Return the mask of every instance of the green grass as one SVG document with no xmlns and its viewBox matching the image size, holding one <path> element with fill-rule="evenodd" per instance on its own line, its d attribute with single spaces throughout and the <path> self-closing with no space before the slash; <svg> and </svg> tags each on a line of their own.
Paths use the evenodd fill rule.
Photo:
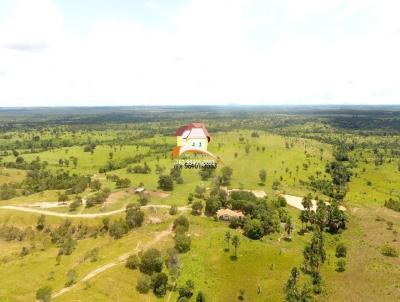
<svg viewBox="0 0 400 302">
<path fill-rule="evenodd" d="M 379 253 L 382 244 L 389 243 L 400 250 L 398 235 L 386 229 L 385 222 L 374 221 L 377 214 L 395 223 L 394 229 L 399 231 L 399 213 L 383 208 L 384 200 L 397 194 L 400 186 L 400 175 L 395 161 L 376 167 L 370 157 L 368 164 L 360 160 L 350 183 L 346 199 L 350 220 L 348 229 L 341 235 L 325 235 L 328 258 L 321 271 L 326 285 L 326 292 L 317 297 L 317 301 L 395 301 L 400 299 L 399 289 L 393 280 L 400 280 L 399 258 L 386 258 Z M 181 273 L 178 284 L 182 284 L 189 279 L 195 280 L 195 294 L 199 290 L 206 294 L 207 301 L 236 301 L 240 289 L 244 289 L 246 301 L 282 301 L 284 284 L 287 280 L 292 267 L 301 265 L 304 246 L 310 239 L 310 233 L 300 237 L 297 232 L 301 225 L 298 219 L 299 211 L 289 208 L 296 226 L 292 242 L 280 240 L 280 233 L 267 236 L 260 241 L 254 241 L 240 235 L 241 241 L 236 262 L 230 258 L 234 250 L 225 251 L 224 233 L 229 230 L 225 222 L 216 222 L 209 218 L 190 216 L 192 243 L 191 251 L 181 255 Z M 241 130 L 213 134 L 209 150 L 222 159 L 224 164 L 233 168 L 233 177 L 229 187 L 266 191 L 269 196 L 282 192 L 301 196 L 311 191 L 299 183 L 320 170 L 322 177 L 329 177 L 325 172 L 325 164 L 333 159 L 331 146 L 314 140 L 295 137 L 290 138 L 259 131 L 259 137 L 251 137 L 251 131 Z M 29 241 L 0 241 L 0 301 L 32 301 L 37 288 L 49 284 L 55 291 L 63 288 L 68 270 L 75 267 L 80 279 L 90 271 L 115 259 L 125 253 L 133 251 L 137 244 L 150 241 L 157 231 L 166 229 L 171 219 L 165 209 L 157 209 L 157 215 L 166 221 L 159 225 L 145 225 L 119 240 L 114 240 L 106 236 L 81 240 L 72 255 L 63 257 L 60 265 L 55 265 L 55 259 L 58 249 L 52 244 L 43 244 L 43 238 L 37 238 L 37 248 L 30 254 L 22 258 L 19 254 L 23 246 L 31 246 Z M 51 170 L 65 169 L 75 173 L 89 175 L 101 181 L 104 186 L 118 192 L 113 182 L 107 181 L 104 174 L 99 174 L 98 170 L 109 160 L 109 152 L 113 152 L 115 161 L 151 150 L 147 147 L 123 146 L 112 147 L 100 143 L 93 154 L 83 152 L 83 145 L 36 153 L 21 150 L 26 161 L 30 161 L 38 157 L 48 162 Z M 98 275 L 87 284 L 81 284 L 55 301 L 159 301 L 153 294 L 141 295 L 135 289 L 138 272 L 129 270 L 121 264 Z M 149 204 L 186 205 L 188 196 L 199 183 L 210 188 L 211 181 L 202 182 L 197 170 L 182 170 L 184 184 L 177 184 L 167 197 L 152 197 Z M 158 175 L 155 171 L 156 164 L 165 167 L 165 174 L 174 166 L 169 154 L 158 157 L 145 157 L 146 161 L 152 169 L 151 174 L 128 174 L 125 168 L 107 173 L 129 178 L 134 188 L 142 182 L 147 190 L 158 191 Z M 0 209 L 0 225 L 14 225 L 22 228 L 35 226 L 39 215 Z M 59 139 L 69 139 L 83 143 L 90 139 L 106 142 L 119 136 L 118 131 L 95 131 L 63 134 Z M 60 191 L 53 190 L 26 196 L 21 196 L 5 201 L 0 201 L 0 205 L 23 204 L 45 201 L 57 201 Z M 119 209 L 131 202 L 137 202 L 138 195 L 123 195 L 107 205 L 83 209 L 79 208 L 76 212 L 95 213 Z M 347 267 L 344 273 L 336 272 L 334 250 L 338 241 L 344 242 L 348 247 Z M 3 168 L 0 172 L 0 184 L 12 181 L 22 181 L 26 175 L 24 171 Z M 155 137 L 135 141 L 135 143 L 175 143 L 175 137 Z M 82 261 L 84 255 L 94 247 L 100 247 L 100 259 L 96 262 Z M 78 166 L 60 167 L 58 163 L 59 158 L 67 159 L 71 156 L 79 157 Z M 174 244 L 171 238 L 167 238 L 156 245 L 164 252 Z M 101 223 L 101 219 L 76 219 L 72 222 L 94 225 Z M 267 182 L 263 187 L 259 183 L 258 172 L 262 169 L 267 170 Z M 49 216 L 45 219 L 48 225 L 56 226 L 62 222 L 61 218 Z M 277 191 L 272 190 L 272 182 L 282 177 L 281 186 Z M 3 162 L 14 161 L 14 156 L 3 157 Z M 68 208 L 57 208 L 50 211 L 69 212 Z M 50 138 L 53 134 L 45 131 L 41 138 Z M 30 138 L 30 134 L 19 134 L 18 139 Z M 93 193 L 89 189 L 80 195 L 86 197 Z M 305 125 L 304 131 L 312 130 L 315 125 Z M 176 301 L 178 293 L 173 293 L 170 301 Z M 250 145 L 249 155 L 245 151 L 245 145 Z M 146 218 L 154 214 L 146 210 Z M 123 213 L 112 218 L 123 217 Z M 261 293 L 256 293 L 259 285 Z M 48 279 L 52 273 L 54 279 Z"/>
</svg>

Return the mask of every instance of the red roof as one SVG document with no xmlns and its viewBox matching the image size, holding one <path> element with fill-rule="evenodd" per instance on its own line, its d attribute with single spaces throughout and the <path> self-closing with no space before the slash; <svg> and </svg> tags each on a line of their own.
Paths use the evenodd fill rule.
<svg viewBox="0 0 400 302">
<path fill-rule="evenodd" d="M 202 128 L 208 140 L 209 143 L 210 141 L 210 135 L 207 129 L 204 125 L 205 124 L 199 123 L 190 123 L 177 129 L 176 134 L 176 136 L 183 136 L 181 135 L 185 132 L 184 131 L 193 129 L 194 128 Z"/>
</svg>

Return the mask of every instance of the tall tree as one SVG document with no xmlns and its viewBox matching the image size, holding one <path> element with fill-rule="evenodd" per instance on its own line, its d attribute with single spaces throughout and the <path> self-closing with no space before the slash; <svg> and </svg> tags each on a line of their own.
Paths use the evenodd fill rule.
<svg viewBox="0 0 400 302">
<path fill-rule="evenodd" d="M 234 235 L 232 238 L 232 245 L 233 245 L 235 249 L 234 250 L 234 255 L 236 259 L 237 257 L 237 249 L 240 244 L 240 239 L 238 235 Z"/>
<path fill-rule="evenodd" d="M 230 250 L 230 246 L 231 232 L 230 231 L 226 231 L 225 236 L 224 234 L 224 238 L 227 243 L 227 249 L 228 251 Z"/>
</svg>

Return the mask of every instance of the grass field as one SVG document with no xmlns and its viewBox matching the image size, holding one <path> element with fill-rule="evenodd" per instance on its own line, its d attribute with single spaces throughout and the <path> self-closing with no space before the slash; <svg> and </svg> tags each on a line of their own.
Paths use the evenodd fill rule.
<svg viewBox="0 0 400 302">
<path fill-rule="evenodd" d="M 348 184 L 348 191 L 344 201 L 349 219 L 347 229 L 341 234 L 324 233 L 327 260 L 321 268 L 325 290 L 315 297 L 317 301 L 400 301 L 400 261 L 398 257 L 386 257 L 381 254 L 382 245 L 389 244 L 400 251 L 398 231 L 400 227 L 400 213 L 383 207 L 384 201 L 391 197 L 399 198 L 400 175 L 397 159 L 385 160 L 381 166 L 374 163 L 375 156 L 372 151 L 359 148 L 349 153 L 359 161 L 352 169 L 353 174 Z M 31 240 L 0 240 L 0 301 L 34 301 L 36 290 L 45 285 L 52 286 L 53 293 L 65 288 L 67 270 L 74 269 L 78 274 L 77 285 L 53 301 L 178 301 L 178 291 L 168 292 L 164 298 L 158 298 L 153 294 L 140 294 L 135 289 L 139 271 L 126 269 L 122 261 L 85 282 L 80 281 L 89 273 L 141 248 L 168 229 L 174 218 L 168 214 L 168 209 L 145 209 L 145 225 L 116 240 L 107 234 L 79 240 L 76 248 L 70 256 L 62 256 L 60 264 L 56 263 L 58 248 L 50 242 L 45 231 Z M 293 266 L 302 266 L 304 246 L 311 240 L 312 233 L 300 234 L 299 209 L 287 208 L 294 222 L 292 241 L 285 241 L 283 223 L 280 232 L 265 236 L 260 240 L 252 240 L 244 236 L 241 231 L 229 229 L 228 224 L 209 217 L 186 214 L 190 219 L 191 251 L 180 255 L 181 270 L 177 286 L 181 286 L 188 280 L 194 280 L 194 292 L 203 291 L 207 301 L 238 301 L 240 290 L 244 291 L 245 301 L 284 301 L 283 287 Z M 80 175 L 87 175 L 100 181 L 103 187 L 111 188 L 112 194 L 106 203 L 87 208 L 81 206 L 71 212 L 66 206 L 48 209 L 59 213 L 82 214 L 93 214 L 123 209 L 128 204 L 138 202 L 139 196 L 126 189 L 117 189 L 113 181 L 107 180 L 106 175 L 114 175 L 131 180 L 130 188 L 136 188 L 141 182 L 151 194 L 149 205 L 187 205 L 189 193 L 194 193 L 197 184 L 210 189 L 213 180 L 202 181 L 197 170 L 183 169 L 182 174 L 183 184 L 174 183 L 174 190 L 166 193 L 164 197 L 159 196 L 157 165 L 164 167 L 164 173 L 168 174 L 173 165 L 170 152 L 154 153 L 150 145 L 174 145 L 176 140 L 173 134 L 166 136 L 155 134 L 150 137 L 135 138 L 147 124 L 138 124 L 116 129 L 71 131 L 61 128 L 54 132 L 49 129 L 40 131 L 41 139 L 69 140 L 74 146 L 35 151 L 24 148 L 16 149 L 27 163 L 38 158 L 47 162 L 51 171 L 63 170 Z M 325 166 L 333 160 L 333 145 L 322 141 L 321 136 L 339 137 L 334 127 L 313 122 L 287 127 L 286 132 L 301 131 L 302 135 L 284 135 L 262 130 L 233 130 L 212 133 L 209 150 L 223 160 L 216 171 L 217 176 L 223 166 L 233 167 L 233 174 L 229 188 L 265 191 L 270 199 L 282 193 L 300 196 L 310 193 L 321 198 L 328 199 L 322 192 L 312 191 L 305 183 L 310 176 L 320 175 L 323 179 L 331 180 Z M 145 155 L 140 164 L 147 163 L 152 170 L 149 174 L 128 174 L 126 167 L 104 173 L 98 172 L 110 159 L 110 151 L 115 162 L 139 155 Z M 22 229 L 35 228 L 39 214 L 0 209 L 0 226 L 14 226 Z M 64 190 L 47 190 L 42 192 L 0 201 L 0 205 L 27 205 L 39 202 L 56 202 Z M 0 185 L 25 180 L 27 171 L 0 167 Z M 345 243 L 348 249 L 346 270 L 340 274 L 336 269 L 335 247 L 339 241 Z M 239 235 L 238 259 L 232 259 L 233 247 L 228 251 L 224 236 L 227 230 Z M 173 235 L 169 234 L 153 244 L 165 257 L 167 249 L 174 247 Z M 30 140 L 38 133 L 11 131 L 12 140 L 0 139 L 0 143 Z M 342 137 L 349 142 L 353 140 L 359 143 L 379 142 L 380 136 L 362 137 L 349 132 Z M 74 225 L 99 226 L 102 222 L 102 217 L 90 219 L 71 218 Z M 64 221 L 61 217 L 46 216 L 46 226 L 53 229 Z M 99 259 L 93 263 L 85 257 L 94 248 L 99 248 Z M 17 160 L 10 149 L 1 158 L 3 163 Z M 79 159 L 76 169 L 70 160 L 69 166 L 59 164 L 60 159 L 67 160 L 72 157 Z M 98 143 L 92 154 L 84 151 L 84 145 L 94 141 Z M 259 172 L 262 168 L 267 171 L 266 184 L 260 184 Z M 385 137 L 381 140 L 387 144 L 396 144 L 396 138 Z M 86 199 L 95 192 L 87 188 L 80 196 Z M 160 217 L 161 224 L 150 224 L 149 217 Z M 124 212 L 110 217 L 112 222 L 125 217 Z M 32 251 L 27 255 L 21 256 L 22 247 L 29 247 Z M 310 281 L 310 276 L 301 274 L 301 282 Z M 277 189 L 272 188 L 274 181 L 281 182 Z M 152 123 L 150 127 L 161 128 L 160 123 Z M 209 121 L 215 126 L 217 121 Z"/>
</svg>

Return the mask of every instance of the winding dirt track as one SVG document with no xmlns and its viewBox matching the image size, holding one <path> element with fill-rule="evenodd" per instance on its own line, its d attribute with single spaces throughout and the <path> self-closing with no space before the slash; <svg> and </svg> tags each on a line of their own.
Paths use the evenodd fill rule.
<svg viewBox="0 0 400 302">
<path fill-rule="evenodd" d="M 88 218 L 88 219 L 101 217 L 108 216 L 124 212 L 126 210 L 125 207 L 117 210 L 107 212 L 99 213 L 76 214 L 62 213 L 45 210 L 31 208 L 22 206 L 17 206 L 8 205 L 4 206 L 0 206 L 0 210 L 2 209 L 13 210 L 32 213 L 42 214 L 50 216 L 62 217 L 75 218 Z M 168 209 L 171 207 L 168 205 L 148 205 L 140 207 L 143 209 L 150 208 L 164 208 Z M 191 208 L 184 206 L 186 207 L 178 207 L 178 211 L 185 211 Z"/>
<path fill-rule="evenodd" d="M 112 262 L 99 267 L 85 275 L 82 279 L 70 287 L 66 287 L 55 293 L 52 296 L 53 299 L 58 297 L 70 291 L 77 286 L 91 279 L 99 274 L 124 262 L 132 253 L 125 253 L 120 256 Z M 143 245 L 142 246 L 140 241 L 135 249 L 135 253 L 139 253 L 139 249 L 146 249 L 150 247 L 158 242 L 164 238 L 172 234 L 172 225 L 170 225 L 168 229 L 158 233 L 156 235 L 152 240 Z"/>
</svg>

